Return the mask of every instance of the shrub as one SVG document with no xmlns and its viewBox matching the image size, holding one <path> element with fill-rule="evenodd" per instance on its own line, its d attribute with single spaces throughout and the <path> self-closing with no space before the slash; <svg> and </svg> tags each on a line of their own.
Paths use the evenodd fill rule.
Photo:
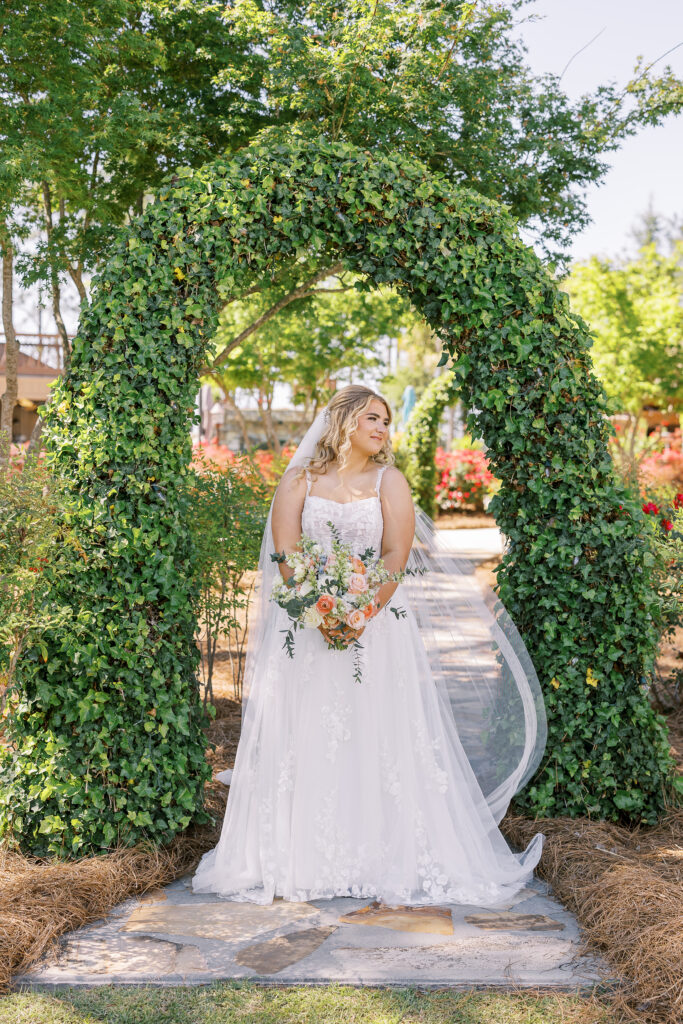
<svg viewBox="0 0 683 1024">
<path fill-rule="evenodd" d="M 45 661 L 48 654 L 42 637 L 49 630 L 64 626 L 71 616 L 71 608 L 68 604 L 60 605 L 54 600 L 56 575 L 64 571 L 63 562 L 55 557 L 59 547 L 75 543 L 65 524 L 66 510 L 64 498 L 41 462 L 34 459 L 24 462 L 24 451 L 10 453 L 6 470 L 0 473 L 0 689 L 13 706 L 12 688 L 17 664 L 26 651 L 34 647 Z"/>
<path fill-rule="evenodd" d="M 446 372 L 432 380 L 416 403 L 397 445 L 396 462 L 406 476 L 417 504 L 432 518 L 436 515 L 436 498 L 437 476 L 436 451 L 438 440 L 438 429 L 444 409 L 454 401 L 457 394 L 457 383 L 452 373 Z"/>
<path fill-rule="evenodd" d="M 439 510 L 446 512 L 458 509 L 470 508 L 483 513 L 487 500 L 494 494 L 496 481 L 488 466 L 488 461 L 483 451 L 476 447 L 461 447 L 449 452 L 439 446 L 436 450 L 435 459 L 438 475 L 436 487 L 436 503 Z"/>
<path fill-rule="evenodd" d="M 228 639 L 237 696 L 241 699 L 242 662 L 241 655 L 246 637 L 246 624 L 240 625 L 239 612 L 247 614 L 253 583 L 243 589 L 244 574 L 257 568 L 263 531 L 268 511 L 269 489 L 258 469 L 248 457 L 235 456 L 222 468 L 204 455 L 197 455 L 192 466 L 196 467 L 188 482 L 192 512 L 191 527 L 194 540 L 193 571 L 196 577 L 198 598 L 195 613 L 204 630 L 200 637 L 205 703 L 213 699 L 213 674 L 217 644 L 221 637 Z"/>
<path fill-rule="evenodd" d="M 661 605 L 660 646 L 676 635 L 677 630 L 683 626 L 683 492 L 673 493 L 668 489 L 645 497 L 642 507 L 649 519 L 655 557 L 656 585 Z M 669 711 L 678 707 L 683 703 L 683 670 L 679 666 L 667 679 L 663 679 L 658 671 L 653 672 L 651 688 L 658 707 Z"/>
</svg>

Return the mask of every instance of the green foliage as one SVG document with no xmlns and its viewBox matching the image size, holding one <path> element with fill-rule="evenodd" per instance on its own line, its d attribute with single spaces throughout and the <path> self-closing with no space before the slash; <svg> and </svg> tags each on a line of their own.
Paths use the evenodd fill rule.
<svg viewBox="0 0 683 1024">
<path fill-rule="evenodd" d="M 227 392 L 238 388 L 252 390 L 270 407 L 275 385 L 284 382 L 291 386 L 296 404 L 328 401 L 327 382 L 342 370 L 364 370 L 381 364 L 373 351 L 382 335 L 394 334 L 407 316 L 414 317 L 409 305 L 391 290 L 368 292 L 356 290 L 350 274 L 305 290 L 305 295 L 293 301 L 235 346 L 233 341 L 295 289 L 297 279 L 306 278 L 314 269 L 302 266 L 302 259 L 280 271 L 276 282 L 263 281 L 256 296 L 229 305 L 222 311 L 215 339 L 219 352 L 213 364 L 221 367 L 211 375 Z"/>
<path fill-rule="evenodd" d="M 6 472 L 0 472 L 0 688 L 2 692 L 11 687 L 17 663 L 27 647 L 35 647 L 47 658 L 43 637 L 47 630 L 64 627 L 71 614 L 71 606 L 55 603 L 55 583 L 60 570 L 60 561 L 54 557 L 58 545 L 67 545 L 74 542 L 65 526 L 66 505 L 63 496 L 43 466 L 33 458 L 24 462 L 23 457 L 10 459 Z"/>
<path fill-rule="evenodd" d="M 190 502 L 193 512 L 190 524 L 194 543 L 193 571 L 198 583 L 197 617 L 203 625 L 202 645 L 202 662 L 205 703 L 213 699 L 213 670 L 218 639 L 225 637 L 232 641 L 230 648 L 236 647 L 234 673 L 237 695 L 241 696 L 242 665 L 239 661 L 239 649 L 244 644 L 245 633 L 240 626 L 238 614 L 247 610 L 251 588 L 244 590 L 242 584 L 246 572 L 257 568 L 271 491 L 256 467 L 246 458 L 239 458 L 225 469 L 203 457 L 187 482 L 190 489 Z"/>
<path fill-rule="evenodd" d="M 683 107 L 683 86 L 668 66 L 655 76 L 643 63 L 635 67 L 631 82 L 602 84 L 573 103 L 564 91 L 559 74 L 534 75 L 519 30 L 519 11 L 532 0 L 503 4 L 490 0 L 449 0 L 428 5 L 414 0 L 354 0 L 344 3 L 314 0 L 303 6 L 291 0 L 263 4 L 248 0 L 237 4 L 206 4 L 220 10 L 231 38 L 249 48 L 253 58 L 246 64 L 238 47 L 239 65 L 229 56 L 216 78 L 232 99 L 239 88 L 245 90 L 244 117 L 265 126 L 295 128 L 313 142 L 319 135 L 373 152 L 377 147 L 421 160 L 430 170 L 444 173 L 453 185 L 464 185 L 501 202 L 537 237 L 539 247 L 559 255 L 573 235 L 589 223 L 584 195 L 587 184 L 602 181 L 610 164 L 604 158 L 643 125 L 656 124 Z M 258 102 L 251 100 L 258 83 Z"/>
<path fill-rule="evenodd" d="M 527 643 L 546 690 L 550 733 L 547 758 L 519 803 L 537 812 L 653 821 L 660 810 L 670 761 L 663 721 L 653 714 L 642 686 L 651 669 L 658 637 L 651 554 L 642 529 L 643 515 L 614 477 L 607 449 L 606 396 L 591 371 L 588 334 L 535 254 L 519 240 L 515 224 L 503 209 L 470 190 L 457 189 L 419 164 L 323 141 L 264 144 L 170 178 L 142 216 L 120 233 L 82 314 L 70 369 L 58 383 L 45 420 L 49 463 L 75 500 L 70 522 L 82 548 L 63 593 L 78 627 L 47 635 L 48 660 L 32 648 L 17 666 L 10 748 L 2 764 L 3 830 L 37 853 L 93 850 L 146 837 L 164 842 L 199 813 L 207 776 L 196 674 L 198 659 L 190 502 L 186 484 L 196 381 L 216 328 L 220 303 L 244 295 L 256 276 L 299 251 L 326 261 L 334 256 L 372 287 L 390 283 L 420 311 L 443 339 L 464 404 L 474 411 L 469 429 L 489 447 L 492 472 L 503 481 L 493 511 L 510 544 L 499 574 L 500 594 Z"/>
<path fill-rule="evenodd" d="M 587 222 L 585 190 L 605 177 L 608 154 L 643 126 L 657 124 L 682 108 L 682 87 L 670 69 L 635 68 L 631 82 L 603 84 L 574 103 L 563 90 L 560 75 L 534 75 L 519 30 L 519 3 L 449 1 L 437 4 L 368 0 L 258 3 L 252 0 L 227 5 L 223 0 L 52 0 L 42 4 L 5 0 L 0 17 L 0 139 L 0 212 L 13 209 L 12 234 L 19 237 L 27 218 L 41 229 L 40 246 L 16 264 L 23 283 L 41 278 L 57 289 L 56 275 L 69 274 L 85 295 L 84 274 L 95 268 L 118 226 L 142 209 L 145 194 L 156 189 L 165 173 L 183 163 L 196 166 L 253 142 L 264 129 L 298 127 L 312 139 L 320 135 L 371 150 L 377 147 L 413 156 L 450 179 L 506 204 L 516 218 L 539 235 L 539 243 L 559 252 Z"/>
<path fill-rule="evenodd" d="M 400 440 L 398 462 L 407 478 L 416 501 L 431 518 L 436 515 L 436 492 L 437 471 L 435 456 L 438 440 L 438 427 L 445 408 L 454 403 L 458 396 L 458 378 L 448 371 L 432 380 L 416 403 Z"/>
<path fill-rule="evenodd" d="M 587 322 L 594 337 L 591 353 L 596 373 L 613 403 L 615 411 L 639 415 L 645 404 L 654 404 L 666 409 L 670 404 L 677 408 L 683 403 L 683 241 L 679 239 L 668 253 L 660 252 L 654 242 L 644 245 L 634 259 L 616 263 L 595 257 L 584 263 L 575 265 L 563 284 L 570 296 L 572 308 Z"/>
</svg>

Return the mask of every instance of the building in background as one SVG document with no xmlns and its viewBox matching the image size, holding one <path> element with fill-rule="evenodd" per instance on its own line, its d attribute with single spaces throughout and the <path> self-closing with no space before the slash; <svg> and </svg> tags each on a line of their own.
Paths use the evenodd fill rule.
<svg viewBox="0 0 683 1024">
<path fill-rule="evenodd" d="M 49 386 L 62 372 L 60 368 L 21 350 L 18 356 L 18 396 L 13 415 L 12 434 L 12 441 L 18 444 L 29 440 L 32 430 L 37 418 L 37 407 L 45 402 L 49 395 Z M 6 387 L 6 345 L 0 342 L 0 395 L 4 394 Z"/>
</svg>

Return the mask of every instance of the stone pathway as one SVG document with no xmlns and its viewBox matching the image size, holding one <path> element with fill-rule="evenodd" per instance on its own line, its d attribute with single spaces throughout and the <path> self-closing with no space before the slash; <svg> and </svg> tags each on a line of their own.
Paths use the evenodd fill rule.
<svg viewBox="0 0 683 1024">
<path fill-rule="evenodd" d="M 468 529 L 442 529 L 437 531 L 441 542 L 449 552 L 455 555 L 459 554 L 469 559 L 476 564 L 503 553 L 504 539 L 498 527 L 483 527 Z"/>
<path fill-rule="evenodd" d="M 544 987 L 575 990 L 585 989 L 608 975 L 598 959 L 578 956 L 579 929 L 573 916 L 553 899 L 544 883 L 536 879 L 510 902 L 488 908 L 460 905 L 418 908 L 387 908 L 372 901 L 343 898 L 296 904 L 277 899 L 267 907 L 191 893 L 189 876 L 160 890 L 122 904 L 104 920 L 65 936 L 56 959 L 39 964 L 34 970 L 15 979 L 16 986 L 39 987 L 117 984 L 194 985 L 229 979 L 251 979 L 270 984 L 327 984 L 441 987 Z"/>
<path fill-rule="evenodd" d="M 462 905 L 388 908 L 370 900 L 340 899 L 293 903 L 277 899 L 268 907 L 229 901 L 209 894 L 193 895 L 189 876 L 142 898 L 130 900 L 114 910 L 107 918 L 63 937 L 57 957 L 41 962 L 32 971 L 15 979 L 17 987 L 123 984 L 194 985 L 229 979 L 253 979 L 266 984 L 330 984 L 439 987 L 545 987 L 577 991 L 609 978 L 609 970 L 598 958 L 579 955 L 580 930 L 575 918 L 552 895 L 547 885 L 536 878 L 509 902 L 486 908 Z M 497 529 L 441 531 L 449 550 L 480 562 L 502 551 L 502 537 Z"/>
</svg>

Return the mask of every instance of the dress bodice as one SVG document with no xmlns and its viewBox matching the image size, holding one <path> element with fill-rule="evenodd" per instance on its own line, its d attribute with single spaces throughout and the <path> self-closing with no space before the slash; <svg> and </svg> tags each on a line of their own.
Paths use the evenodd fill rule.
<svg viewBox="0 0 683 1024">
<path fill-rule="evenodd" d="M 380 495 L 380 483 L 385 466 L 378 466 L 375 496 L 343 503 L 315 495 L 310 494 L 311 478 L 306 469 L 307 489 L 302 514 L 302 530 L 321 544 L 326 551 L 331 551 L 332 537 L 328 522 L 331 521 L 337 529 L 342 542 L 349 544 L 354 554 L 359 554 L 369 547 L 374 549 L 375 557 L 380 557 L 383 528 L 383 520 Z"/>
</svg>

